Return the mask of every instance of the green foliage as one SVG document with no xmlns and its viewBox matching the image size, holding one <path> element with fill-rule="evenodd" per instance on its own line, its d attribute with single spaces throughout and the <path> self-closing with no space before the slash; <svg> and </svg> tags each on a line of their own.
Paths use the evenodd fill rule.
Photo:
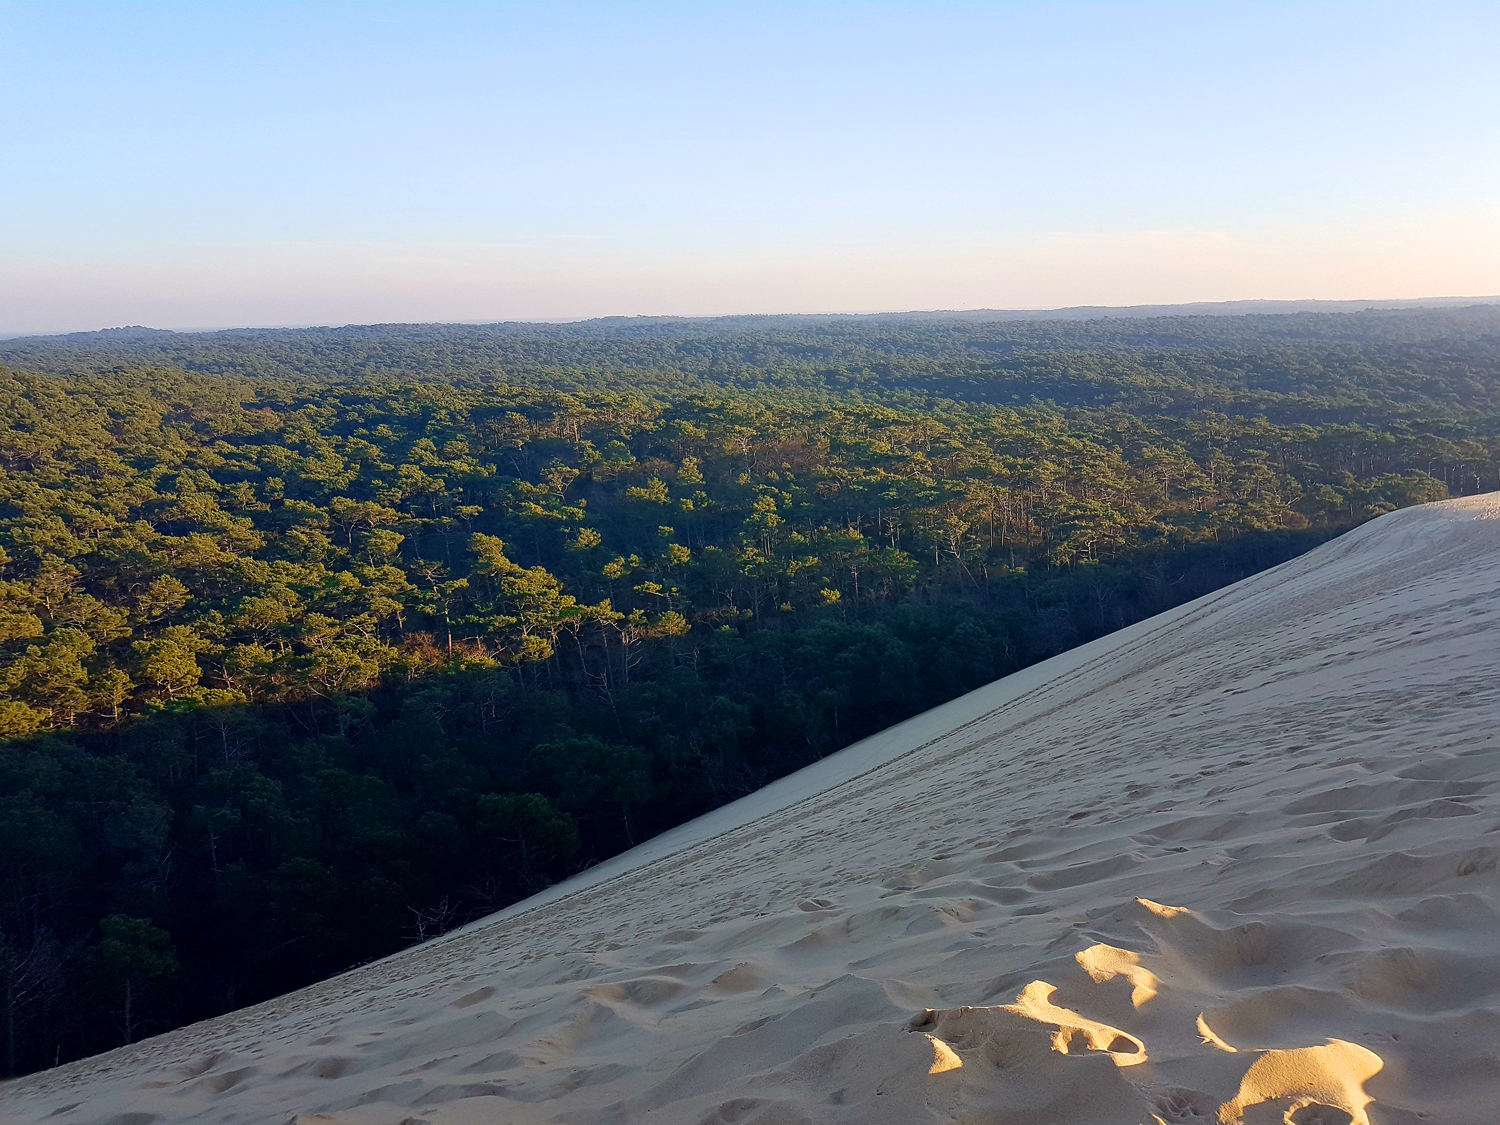
<svg viewBox="0 0 1500 1125">
<path fill-rule="evenodd" d="M 133 1015 L 139 1008 L 141 993 L 175 975 L 179 966 L 170 942 L 170 935 L 146 919 L 114 914 L 101 920 L 99 927 L 102 937 L 90 951 L 93 968 L 100 979 L 102 994 L 117 993 L 122 1005 L 119 1016 L 125 1042 L 132 1042 L 138 1029 Z"/>
<path fill-rule="evenodd" d="M 577 853 L 580 843 L 576 825 L 569 817 L 553 808 L 545 797 L 535 793 L 518 794 L 487 794 L 477 799 L 477 824 L 482 843 L 488 853 L 508 857 L 514 864 L 514 872 L 528 888 L 545 886 L 550 880 L 546 873 L 560 871 Z M 490 864 L 492 870 L 504 871 L 502 862 Z"/>
<path fill-rule="evenodd" d="M 133 333 L 6 343 L 0 378 L 0 955 L 13 1072 L 275 995 L 492 910 L 960 692 L 1290 557 L 1343 529 L 1403 505 L 1500 485 L 1495 456 L 1500 312 L 1479 310 L 1349 316 L 1026 322 L 955 318 L 828 318 L 325 330 L 185 336 Z"/>
</svg>

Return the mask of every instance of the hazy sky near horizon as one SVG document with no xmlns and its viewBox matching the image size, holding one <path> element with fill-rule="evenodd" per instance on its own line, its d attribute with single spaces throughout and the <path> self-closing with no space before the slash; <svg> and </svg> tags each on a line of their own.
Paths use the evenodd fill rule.
<svg viewBox="0 0 1500 1125">
<path fill-rule="evenodd" d="M 1500 3 L 875 4 L 1 3 L 0 333 L 64 331 L 127 324 L 173 327 L 682 314 L 1128 304 L 1251 298 L 1374 298 L 1500 294 Z"/>
</svg>

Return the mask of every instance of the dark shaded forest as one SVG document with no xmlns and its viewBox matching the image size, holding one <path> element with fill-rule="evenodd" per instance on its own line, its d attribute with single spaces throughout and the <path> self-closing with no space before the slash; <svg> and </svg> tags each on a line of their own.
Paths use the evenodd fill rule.
<svg viewBox="0 0 1500 1125">
<path fill-rule="evenodd" d="M 0 343 L 0 966 L 7 1073 L 52 1065 L 284 992 L 488 913 L 884 727 L 1036 661 L 1276 564 L 1376 515 L 1413 503 L 1500 487 L 1500 307 L 1330 314 L 1035 321 L 964 316 L 602 320 L 578 325 L 404 326 L 182 334 L 133 330 Z"/>
</svg>

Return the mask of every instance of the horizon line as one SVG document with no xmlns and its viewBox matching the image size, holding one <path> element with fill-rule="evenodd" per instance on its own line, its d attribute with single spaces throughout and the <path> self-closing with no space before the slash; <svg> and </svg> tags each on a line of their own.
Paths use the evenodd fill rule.
<svg viewBox="0 0 1500 1125">
<path fill-rule="evenodd" d="M 450 320 L 250 324 L 164 328 L 136 324 L 53 332 L 0 333 L 0 342 L 51 340 L 120 332 L 145 332 L 176 335 L 208 335 L 233 332 L 338 330 L 353 328 L 590 324 L 606 321 L 664 321 L 707 322 L 719 320 L 910 317 L 970 317 L 990 315 L 1020 321 L 1031 319 L 1106 319 L 1111 316 L 1208 315 L 1223 309 L 1225 315 L 1254 315 L 1276 305 L 1280 311 L 1321 311 L 1306 306 L 1320 306 L 1326 312 L 1352 312 L 1380 309 L 1413 309 L 1466 307 L 1500 303 L 1500 294 L 1368 299 L 1352 298 L 1261 298 L 1120 305 L 1081 305 L 1023 308 L 972 308 L 696 314 L 646 313 L 569 317 L 491 318 Z"/>
</svg>

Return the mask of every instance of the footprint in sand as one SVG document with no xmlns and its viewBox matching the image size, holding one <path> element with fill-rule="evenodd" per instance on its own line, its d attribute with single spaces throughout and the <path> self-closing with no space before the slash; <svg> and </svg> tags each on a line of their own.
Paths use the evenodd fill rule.
<svg viewBox="0 0 1500 1125">
<path fill-rule="evenodd" d="M 947 1045 L 963 1049 L 982 1048 L 995 1064 L 1004 1066 L 1028 1053 L 1027 1044 L 1036 1042 L 1031 1033 L 1049 1029 L 1050 1050 L 1062 1055 L 1102 1052 L 1120 1068 L 1148 1061 L 1144 1043 L 1133 1035 L 1051 1003 L 1056 987 L 1044 981 L 1034 981 L 1023 989 L 1014 1004 L 988 1007 L 965 1007 L 947 1010 L 926 1009 L 911 1021 L 911 1029 L 926 1031 Z"/>
<path fill-rule="evenodd" d="M 1366 1107 L 1374 1101 L 1364 1090 L 1364 1083 L 1384 1068 L 1383 1059 L 1365 1047 L 1330 1037 L 1324 1045 L 1260 1052 L 1243 1076 L 1235 1097 L 1219 1106 L 1218 1119 L 1221 1125 L 1240 1125 L 1248 1108 L 1267 1103 L 1283 1103 L 1285 1121 L 1322 1120 L 1308 1117 L 1301 1111 L 1326 1109 L 1346 1115 L 1349 1125 L 1370 1125 Z M 1177 926 L 1178 952 L 1188 952 L 1189 958 L 1217 968 L 1259 965 L 1268 959 L 1266 927 L 1253 923 L 1223 932 L 1211 929 L 1191 911 L 1137 898 L 1150 915 Z M 1145 999 L 1154 996 L 1160 980 L 1139 966 L 1138 956 L 1100 944 L 1076 955 L 1081 966 L 1097 981 L 1124 974 Z M 1203 1046 L 1235 1055 L 1241 1051 L 1211 1029 L 1204 1013 L 1195 1022 Z M 1146 973 L 1150 980 L 1130 976 L 1131 971 Z"/>
<path fill-rule="evenodd" d="M 1157 975 L 1140 964 L 1139 954 L 1100 943 L 1077 953 L 1074 958 L 1095 983 L 1105 983 L 1118 977 L 1124 977 L 1132 986 L 1131 1000 L 1134 1007 L 1139 1008 L 1157 995 L 1161 982 Z"/>
<path fill-rule="evenodd" d="M 1090 1125 L 1140 1125 L 1143 1102 L 1125 1077 L 1136 1064 L 1147 1062 L 1146 1046 L 1133 1035 L 1052 1003 L 1055 987 L 1038 979 L 1022 990 L 1013 1004 L 923 1011 L 910 1022 L 911 1030 L 922 1033 L 930 1045 L 925 1088 L 925 1105 L 941 1119 L 994 1122 L 998 1125 L 1033 1125 L 1037 1122 L 1065 1122 Z"/>
<path fill-rule="evenodd" d="M 1349 1125 L 1371 1125 L 1366 1109 L 1374 1100 L 1362 1089 L 1365 1082 L 1383 1069 L 1383 1059 L 1363 1046 L 1332 1038 L 1325 1045 L 1286 1050 L 1268 1050 L 1261 1054 L 1242 1079 L 1236 1097 L 1220 1107 L 1218 1118 L 1221 1125 L 1240 1125 L 1248 1108 L 1268 1102 L 1286 1101 L 1285 1121 L 1306 1120 L 1298 1111 L 1328 1108 L 1348 1114 Z"/>
</svg>

